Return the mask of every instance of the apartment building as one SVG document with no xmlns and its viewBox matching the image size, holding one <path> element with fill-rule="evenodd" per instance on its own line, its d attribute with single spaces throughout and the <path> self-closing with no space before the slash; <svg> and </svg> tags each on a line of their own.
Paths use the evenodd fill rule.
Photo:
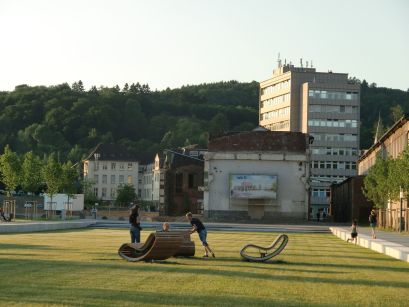
<svg viewBox="0 0 409 307">
<path fill-rule="evenodd" d="M 130 184 L 134 186 L 136 191 L 138 191 L 139 185 L 139 165 L 138 158 L 129 153 L 124 146 L 110 144 L 99 144 L 88 156 L 84 161 L 83 172 L 84 178 L 92 182 L 92 187 L 94 195 L 103 201 L 112 202 L 116 200 L 118 187 L 124 184 Z"/>
<path fill-rule="evenodd" d="M 307 133 L 315 139 L 310 146 L 311 162 L 311 187 L 309 212 L 311 217 L 316 217 L 319 212 L 322 218 L 328 213 L 329 203 L 330 183 L 338 182 L 357 174 L 356 163 L 359 153 L 360 85 L 348 80 L 348 74 L 344 73 L 322 72 L 317 72 L 315 68 L 309 67 L 296 67 L 292 65 L 280 65 L 273 72 L 273 77 L 260 83 L 259 116 L 259 125 L 273 131 L 287 131 Z"/>
</svg>

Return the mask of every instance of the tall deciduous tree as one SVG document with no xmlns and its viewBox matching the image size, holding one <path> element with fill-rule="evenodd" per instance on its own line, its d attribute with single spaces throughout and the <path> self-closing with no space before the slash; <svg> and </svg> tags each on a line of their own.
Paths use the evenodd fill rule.
<svg viewBox="0 0 409 307">
<path fill-rule="evenodd" d="M 129 184 L 124 184 L 126 185 L 122 185 L 118 188 L 117 193 L 116 204 L 124 204 L 129 203 L 135 200 L 137 195 L 136 194 L 134 186 Z"/>
<path fill-rule="evenodd" d="M 4 183 L 8 196 L 11 196 L 12 191 L 16 189 L 21 183 L 21 163 L 19 158 L 17 154 L 11 150 L 11 148 L 7 145 L 4 150 L 4 154 L 0 156 L 0 169 L 2 177 L 2 182 Z"/>
<path fill-rule="evenodd" d="M 23 160 L 22 167 L 22 185 L 23 189 L 27 192 L 36 193 L 38 190 L 42 182 L 42 162 L 38 156 L 34 155 L 32 151 L 25 153 Z"/>
<path fill-rule="evenodd" d="M 390 116 L 393 122 L 395 122 L 397 121 L 404 116 L 404 112 L 402 106 L 398 104 L 390 108 Z"/>
<path fill-rule="evenodd" d="M 389 164 L 389 159 L 385 159 L 377 158 L 375 165 L 371 167 L 367 175 L 364 180 L 364 195 L 370 200 L 374 203 L 377 208 L 384 208 L 386 205 L 389 198 L 390 200 L 390 183 L 388 182 L 389 170 L 390 162 Z"/>
<path fill-rule="evenodd" d="M 46 194 L 49 195 L 51 204 L 51 210 L 52 208 L 53 200 L 53 196 L 58 193 L 58 192 L 62 186 L 62 168 L 60 163 L 56 161 L 55 156 L 56 155 L 52 154 L 48 157 L 47 163 L 44 166 L 42 170 L 42 175 L 45 182 L 47 186 L 47 189 Z"/>
<path fill-rule="evenodd" d="M 69 205 L 70 201 L 70 197 L 71 198 L 76 194 L 77 190 L 77 186 L 78 174 L 77 170 L 73 165 L 71 161 L 69 161 L 62 165 L 62 182 L 61 187 L 63 191 L 67 196 L 67 204 Z"/>
</svg>

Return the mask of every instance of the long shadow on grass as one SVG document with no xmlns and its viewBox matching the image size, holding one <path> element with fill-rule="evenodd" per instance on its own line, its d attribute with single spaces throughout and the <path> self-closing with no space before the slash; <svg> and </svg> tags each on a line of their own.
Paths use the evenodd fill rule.
<svg viewBox="0 0 409 307">
<path fill-rule="evenodd" d="M 12 249 L 31 250 L 31 249 L 38 250 L 55 250 L 56 248 L 51 246 L 45 245 L 36 245 L 20 244 L 4 243 L 0 243 L 0 249 Z"/>
<path fill-rule="evenodd" d="M 224 293 L 217 294 L 213 293 L 207 295 L 203 295 L 189 292 L 181 294 L 139 291 L 135 289 L 129 290 L 121 290 L 88 288 L 74 288 L 73 287 L 56 289 L 51 295 L 45 295 L 40 292 L 34 292 L 32 296 L 22 295 L 18 298 L 2 294 L 2 303 L 14 303 L 31 305 L 32 304 L 41 304 L 45 305 L 54 304 L 62 304 L 65 306 L 77 306 L 80 304 L 84 304 L 88 306 L 120 306 L 124 305 L 135 306 L 142 306 L 150 304 L 158 304 L 168 306 L 175 306 L 179 305 L 192 306 L 207 306 L 211 305 L 224 306 L 299 306 L 303 301 L 297 300 L 265 298 L 231 295 Z M 75 293 L 75 301 L 67 295 Z M 314 301 L 314 306 L 329 306 L 324 304 L 316 304 Z"/>
<path fill-rule="evenodd" d="M 254 272 L 232 271 L 219 269 L 197 268 L 182 266 L 167 265 L 167 266 L 152 264 L 146 264 L 141 263 L 135 264 L 128 263 L 125 265 L 115 264 L 87 263 L 83 263 L 63 261 L 52 261 L 46 260 L 42 261 L 28 260 L 23 261 L 19 260 L 5 259 L 0 265 L 16 265 L 19 261 L 28 268 L 26 273 L 41 266 L 45 269 L 47 268 L 52 269 L 55 274 L 62 274 L 76 270 L 81 271 L 88 269 L 105 269 L 124 270 L 124 273 L 132 271 L 138 272 L 181 273 L 192 274 L 196 276 L 203 275 L 237 278 L 249 278 L 263 280 L 314 283 L 320 283 L 342 285 L 357 285 L 406 288 L 409 289 L 409 282 L 403 281 L 382 280 L 378 278 L 377 280 L 371 279 L 341 279 L 318 277 L 314 277 L 279 275 L 274 275 L 274 270 L 269 274 Z M 356 269 L 370 269 L 384 271 L 409 272 L 409 268 L 395 268 L 376 266 L 346 265 L 341 264 L 339 265 L 324 263 L 318 263 L 286 262 L 284 266 L 298 265 L 303 266 L 330 267 Z"/>
</svg>

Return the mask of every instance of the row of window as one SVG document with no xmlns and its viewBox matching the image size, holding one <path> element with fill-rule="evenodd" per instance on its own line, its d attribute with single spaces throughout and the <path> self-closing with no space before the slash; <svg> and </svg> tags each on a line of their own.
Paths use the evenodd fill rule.
<svg viewBox="0 0 409 307">
<path fill-rule="evenodd" d="M 118 178 L 118 182 L 119 184 L 123 184 L 125 179 L 125 176 L 123 175 L 119 175 Z M 101 183 L 103 184 L 107 184 L 108 182 L 108 176 L 106 175 L 102 175 L 102 179 Z M 110 178 L 110 184 L 116 184 L 116 175 L 111 175 Z M 127 178 L 127 182 L 128 184 L 132 184 L 133 183 L 133 179 L 132 176 L 129 175 Z M 94 180 L 95 184 L 99 184 L 99 175 L 94 175 Z"/>
<path fill-rule="evenodd" d="M 282 89 L 289 88 L 290 86 L 290 80 L 286 80 L 281 82 L 267 87 L 262 89 L 261 91 L 261 95 L 269 94 L 273 93 Z"/>
<path fill-rule="evenodd" d="M 355 170 L 356 168 L 356 162 L 346 161 L 312 161 L 311 164 L 311 168 L 316 169 L 330 169 Z"/>
<path fill-rule="evenodd" d="M 266 107 L 270 107 L 277 104 L 285 102 L 290 101 L 290 93 L 285 93 L 287 94 L 281 95 L 276 97 L 261 101 L 261 108 Z"/>
<path fill-rule="evenodd" d="M 127 169 L 128 170 L 132 170 L 133 168 L 133 163 L 131 162 L 127 163 L 119 163 L 119 170 L 123 170 Z M 117 164 L 116 162 L 111 162 L 111 170 L 116 170 Z M 102 169 L 104 170 L 108 170 L 108 163 L 102 163 Z M 95 170 L 98 170 L 100 162 L 96 162 L 95 165 Z"/>
<path fill-rule="evenodd" d="M 309 97 L 320 99 L 342 100 L 358 100 L 359 95 L 358 92 L 331 91 L 321 90 L 309 90 Z"/>
<path fill-rule="evenodd" d="M 102 198 L 106 198 L 107 196 L 107 188 L 105 187 L 104 186 L 101 190 L 101 196 Z M 116 188 L 111 188 L 110 191 L 110 196 L 111 198 L 115 198 L 116 196 Z M 100 190 L 96 187 L 94 187 L 93 192 L 94 192 L 94 196 L 99 197 L 98 193 L 99 191 Z"/>
<path fill-rule="evenodd" d="M 347 177 L 343 176 L 329 175 L 314 175 L 310 176 L 311 181 L 315 181 L 314 180 L 322 182 L 329 182 L 327 183 L 334 182 L 340 182 L 344 181 Z"/>
<path fill-rule="evenodd" d="M 289 129 L 290 127 L 290 121 L 280 121 L 282 122 L 272 123 L 274 124 L 265 125 L 265 128 L 270 130 L 273 131 L 285 129 Z"/>
<path fill-rule="evenodd" d="M 313 136 L 315 141 L 339 141 L 356 142 L 357 140 L 357 135 L 355 134 L 335 134 L 317 133 L 312 133 L 309 135 Z"/>
<path fill-rule="evenodd" d="M 279 117 L 290 114 L 290 107 L 285 107 L 283 108 L 282 108 L 268 112 L 261 114 L 261 120 L 265 120 Z"/>
<path fill-rule="evenodd" d="M 356 106 L 335 105 L 317 105 L 313 104 L 315 105 L 309 105 L 309 109 L 308 109 L 310 113 L 339 113 L 356 114 L 358 111 L 358 107 Z"/>
<path fill-rule="evenodd" d="M 311 127 L 329 127 L 352 128 L 356 128 L 359 121 L 355 120 L 348 120 L 350 119 L 345 120 L 341 119 L 310 119 L 312 120 L 308 120 L 308 126 Z"/>
<path fill-rule="evenodd" d="M 312 148 L 312 154 L 321 155 L 327 155 L 352 156 L 358 156 L 358 149 L 356 148 L 347 148 L 327 147 L 314 147 L 316 148 Z"/>
<path fill-rule="evenodd" d="M 322 198 L 326 198 L 330 197 L 330 189 L 320 188 L 313 188 L 311 191 L 311 196 L 314 197 Z"/>
</svg>

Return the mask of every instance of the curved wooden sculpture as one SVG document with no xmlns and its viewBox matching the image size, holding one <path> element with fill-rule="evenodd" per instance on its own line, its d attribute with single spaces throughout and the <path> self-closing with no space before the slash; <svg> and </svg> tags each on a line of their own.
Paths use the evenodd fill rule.
<svg viewBox="0 0 409 307">
<path fill-rule="evenodd" d="M 266 261 L 276 256 L 282 252 L 286 246 L 289 240 L 287 234 L 280 234 L 274 241 L 271 245 L 267 247 L 263 247 L 252 244 L 245 245 L 240 251 L 240 255 L 245 259 L 249 261 L 262 262 Z M 259 257 L 250 255 L 249 252 L 257 252 L 261 255 Z"/>
<path fill-rule="evenodd" d="M 126 243 L 121 246 L 118 251 L 119 256 L 126 260 L 134 262 L 139 261 L 165 260 L 173 256 L 194 256 L 195 250 L 194 242 L 190 241 L 190 235 L 186 232 L 176 232 L 171 231 L 167 232 L 158 232 L 150 234 L 145 242 L 137 244 L 133 243 Z"/>
</svg>

